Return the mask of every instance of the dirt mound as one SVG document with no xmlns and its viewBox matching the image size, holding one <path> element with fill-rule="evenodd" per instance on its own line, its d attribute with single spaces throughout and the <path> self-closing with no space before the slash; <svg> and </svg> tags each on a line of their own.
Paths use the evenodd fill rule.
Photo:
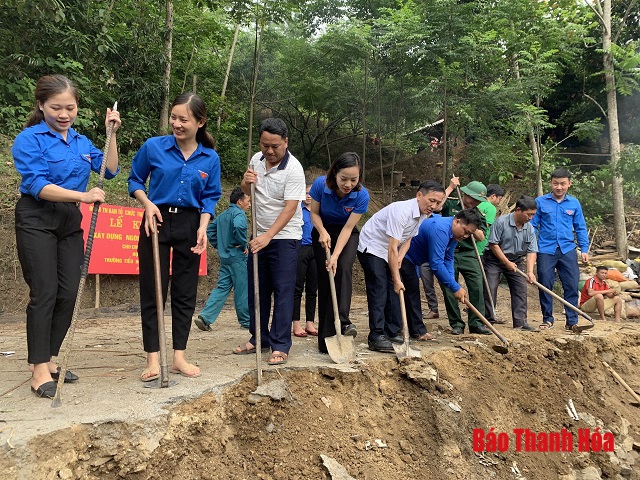
<svg viewBox="0 0 640 480">
<path fill-rule="evenodd" d="M 325 368 L 265 371 L 264 383 L 283 380 L 286 387 L 281 400 L 251 395 L 256 386 L 253 373 L 221 392 L 211 393 L 173 408 L 168 415 L 149 423 L 112 423 L 78 426 L 30 441 L 32 470 L 22 478 L 235 479 L 284 479 L 331 478 L 322 463 L 321 454 L 334 459 L 356 479 L 437 478 L 441 479 L 586 478 L 638 478 L 638 454 L 632 447 L 640 438 L 640 410 L 630 404 L 631 397 L 601 364 L 605 360 L 636 388 L 640 377 L 640 331 L 633 325 L 600 331 L 590 336 L 523 334 L 510 338 L 512 345 L 507 356 L 494 353 L 488 345 L 468 335 L 452 348 L 439 348 L 429 352 L 421 359 L 399 364 L 394 357 L 365 360 L 350 369 Z M 544 433 L 567 431 L 572 434 L 572 451 L 517 451 L 515 429 L 521 428 Z M 508 434 L 509 446 L 503 452 L 474 451 L 474 429 L 491 430 Z M 587 428 L 592 435 L 599 427 L 599 433 L 611 432 L 616 442 L 614 451 L 581 451 L 579 437 Z M 580 420 L 570 419 L 565 406 L 572 398 Z M 16 473 L 17 458 L 13 458 L 13 467 L 4 471 Z"/>
</svg>

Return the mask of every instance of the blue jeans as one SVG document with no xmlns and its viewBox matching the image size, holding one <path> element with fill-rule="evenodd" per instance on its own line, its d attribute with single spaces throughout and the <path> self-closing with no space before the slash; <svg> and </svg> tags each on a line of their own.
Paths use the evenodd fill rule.
<svg viewBox="0 0 640 480">
<path fill-rule="evenodd" d="M 198 315 L 203 318 L 206 324 L 210 325 L 214 323 L 218 317 L 232 289 L 234 290 L 234 301 L 237 318 L 242 327 L 248 328 L 250 319 L 249 313 L 248 298 L 247 257 L 243 257 L 241 261 L 237 261 L 230 264 L 221 264 L 216 288 L 212 290 L 203 310 Z"/>
<path fill-rule="evenodd" d="M 537 253 L 537 270 L 539 283 L 551 290 L 553 289 L 557 272 L 563 287 L 564 295 L 564 299 L 568 302 L 577 307 L 578 305 L 578 287 L 580 274 L 575 249 L 563 254 L 559 247 L 554 254 Z M 554 323 L 553 310 L 553 299 L 549 294 L 540 290 L 539 295 L 540 304 L 543 316 L 543 322 Z M 578 323 L 578 314 L 569 308 L 565 308 L 566 320 L 566 325 L 571 326 Z"/>
<path fill-rule="evenodd" d="M 298 252 L 301 246 L 301 240 L 283 239 L 272 240 L 266 247 L 258 252 L 259 304 L 262 348 L 271 347 L 272 351 L 288 353 L 292 344 L 291 337 L 291 324 L 293 311 Z M 255 311 L 253 273 L 253 254 L 249 253 L 248 264 L 248 276 L 251 280 L 249 286 L 250 331 L 251 335 L 250 343 L 255 345 Z M 269 329 L 269 319 L 272 309 L 270 304 L 273 295 L 273 316 Z"/>
</svg>

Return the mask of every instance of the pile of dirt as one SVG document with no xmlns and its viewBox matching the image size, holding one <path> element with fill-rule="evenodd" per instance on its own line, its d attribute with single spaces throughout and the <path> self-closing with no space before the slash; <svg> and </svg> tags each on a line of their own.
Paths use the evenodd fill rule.
<svg viewBox="0 0 640 480">
<path fill-rule="evenodd" d="M 563 479 L 638 478 L 639 453 L 633 447 L 640 439 L 640 415 L 629 394 L 615 382 L 601 362 L 608 362 L 637 389 L 640 376 L 640 331 L 634 323 L 622 327 L 612 326 L 590 336 L 517 334 L 507 355 L 500 356 L 477 338 L 466 336 L 451 346 L 427 351 L 423 359 L 399 362 L 393 357 L 362 360 L 352 368 L 340 369 L 330 366 L 299 370 L 283 369 L 265 372 L 264 382 L 283 381 L 287 388 L 277 399 L 254 396 L 255 375 L 248 375 L 228 388 L 176 406 L 164 419 L 149 423 L 113 423 L 77 426 L 29 441 L 32 466 L 29 478 L 136 479 L 283 479 L 332 478 L 323 464 L 322 456 L 333 458 L 355 479 L 429 478 L 466 479 L 558 478 Z M 542 433 L 567 431 L 573 433 L 572 451 L 516 451 L 516 428 Z M 474 429 L 508 433 L 509 447 L 503 451 L 474 451 Z M 580 451 L 579 434 L 588 429 L 590 434 L 611 432 L 616 442 L 613 451 Z M 571 398 L 580 418 L 573 420 L 565 408 Z"/>
</svg>

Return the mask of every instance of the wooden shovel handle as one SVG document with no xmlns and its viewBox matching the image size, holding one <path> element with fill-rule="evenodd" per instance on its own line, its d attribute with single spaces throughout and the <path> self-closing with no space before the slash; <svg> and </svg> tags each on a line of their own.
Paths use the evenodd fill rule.
<svg viewBox="0 0 640 480">
<path fill-rule="evenodd" d="M 632 395 L 636 402 L 640 403 L 640 396 L 638 396 L 635 392 L 620 376 L 608 363 L 603 361 L 603 365 L 607 368 L 618 382 Z"/>
<path fill-rule="evenodd" d="M 567 307 L 576 312 L 577 314 L 582 316 L 592 323 L 594 323 L 592 318 L 587 314 L 564 299 L 546 287 L 542 285 L 538 282 L 534 280 L 533 284 L 550 295 L 557 300 L 562 303 Z M 526 278 L 528 278 L 525 273 L 518 269 L 517 273 Z"/>
<path fill-rule="evenodd" d="M 504 345 L 508 347 L 509 344 L 506 338 L 498 332 L 490 322 L 479 312 L 475 306 L 473 306 L 469 300 L 465 299 L 464 304 L 478 316 L 483 323 L 493 334 L 497 336 Z"/>
</svg>

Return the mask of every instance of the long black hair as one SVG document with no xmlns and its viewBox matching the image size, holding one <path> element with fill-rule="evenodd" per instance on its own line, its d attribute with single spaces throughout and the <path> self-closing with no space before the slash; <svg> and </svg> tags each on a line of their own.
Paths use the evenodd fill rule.
<svg viewBox="0 0 640 480">
<path fill-rule="evenodd" d="M 187 105 L 187 107 L 191 113 L 198 122 L 204 121 L 203 125 L 198 130 L 196 134 L 196 141 L 209 148 L 215 148 L 215 141 L 212 135 L 207 130 L 207 113 L 205 103 L 199 95 L 191 92 L 184 92 L 176 97 L 172 104 L 172 108 L 178 105 Z"/>
</svg>

